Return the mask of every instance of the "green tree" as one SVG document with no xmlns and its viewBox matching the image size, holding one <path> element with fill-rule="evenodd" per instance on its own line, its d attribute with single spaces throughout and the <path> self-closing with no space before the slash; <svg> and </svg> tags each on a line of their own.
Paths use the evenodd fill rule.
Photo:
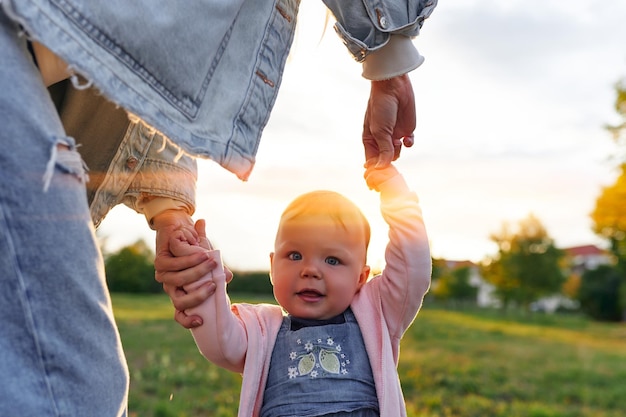
<svg viewBox="0 0 626 417">
<path fill-rule="evenodd" d="M 448 272 L 448 268 L 445 259 L 437 258 L 432 258 L 432 269 L 431 278 L 432 284 L 429 291 L 426 295 L 426 299 L 436 299 L 440 300 L 447 299 L 448 295 L 447 289 L 444 283 L 443 278 Z"/>
<path fill-rule="evenodd" d="M 594 224 L 593 229 L 595 233 L 607 239 L 616 262 L 614 267 L 619 278 L 618 287 L 611 292 L 616 299 L 618 308 L 622 311 L 621 316 L 626 321 L 626 151 L 626 103 L 626 81 L 623 79 L 615 85 L 616 97 L 614 104 L 614 109 L 622 121 L 614 125 L 607 126 L 619 148 L 618 160 L 620 161 L 620 175 L 612 186 L 604 187 L 596 202 L 595 208 L 591 214 L 591 218 Z M 582 286 L 581 291 L 587 291 L 590 286 Z M 582 293 L 582 298 L 590 295 Z M 609 285 L 609 281 L 605 279 L 606 285 Z"/>
<path fill-rule="evenodd" d="M 468 266 L 463 266 L 452 270 L 450 276 L 450 281 L 449 285 L 453 299 L 463 302 L 475 302 L 476 300 L 478 288 L 471 285 L 470 279 L 471 275 L 471 268 Z"/>
<path fill-rule="evenodd" d="M 273 288 L 270 279 L 269 271 L 233 271 L 233 280 L 228 285 L 228 289 L 229 293 L 239 293 L 270 297 L 273 295 Z"/>
<path fill-rule="evenodd" d="M 535 216 L 530 215 L 525 219 L 521 220 L 518 225 L 517 231 L 511 231 L 507 224 L 503 225 L 501 232 L 490 237 L 498 246 L 498 253 L 483 265 L 482 272 L 485 280 L 495 286 L 495 292 L 505 308 L 513 302 L 527 309 L 530 303 L 542 297 L 559 293 L 565 277 L 560 267 L 560 260 L 563 254 L 554 244 L 553 240 L 548 234 L 545 228 Z"/>
<path fill-rule="evenodd" d="M 624 288 L 622 284 L 623 279 L 617 268 L 607 265 L 602 265 L 596 269 L 587 271 L 583 274 L 579 291 L 579 299 L 582 310 L 593 319 L 605 321 L 619 321 L 623 319 L 623 310 L 620 297 L 620 288 Z"/>
<path fill-rule="evenodd" d="M 467 303 L 476 302 L 476 296 L 478 289 L 472 286 L 469 281 L 470 273 L 469 267 L 461 267 L 446 271 L 444 274 L 439 277 L 434 293 L 435 297 L 442 300 L 446 300 L 454 302 Z"/>
<path fill-rule="evenodd" d="M 105 269 L 107 281 L 110 291 L 115 292 L 138 293 L 157 293 L 162 291 L 162 286 L 154 278 L 155 274 L 154 267 L 154 254 L 143 240 L 139 240 L 132 245 L 124 247 L 117 252 L 107 256 L 105 263 Z"/>
<path fill-rule="evenodd" d="M 624 265 L 626 262 L 626 164 L 621 164 L 621 173 L 616 182 L 612 186 L 604 187 L 596 202 L 595 208 L 591 214 L 591 218 L 594 224 L 593 229 L 595 233 L 607 239 L 610 244 L 611 251 L 616 258 L 618 264 L 624 272 Z"/>
<path fill-rule="evenodd" d="M 440 269 L 436 280 L 436 284 L 433 289 L 433 295 L 438 299 L 450 301 L 454 303 L 468 304 L 469 303 L 475 303 L 478 289 L 470 284 L 471 267 L 467 266 L 459 266 L 461 267 L 451 268 L 445 267 Z"/>
</svg>

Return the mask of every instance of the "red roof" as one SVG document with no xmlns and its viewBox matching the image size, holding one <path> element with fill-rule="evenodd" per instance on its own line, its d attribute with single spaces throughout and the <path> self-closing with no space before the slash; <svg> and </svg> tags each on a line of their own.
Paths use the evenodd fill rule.
<svg viewBox="0 0 626 417">
<path fill-rule="evenodd" d="M 474 267 L 475 265 L 476 264 L 471 261 L 467 260 L 457 261 L 459 260 L 445 260 L 446 264 L 447 267 L 453 269 L 464 267 Z"/>
<path fill-rule="evenodd" d="M 579 246 L 567 248 L 563 249 L 568 255 L 573 256 L 584 256 L 601 255 L 606 254 L 605 250 L 601 249 L 594 245 L 582 245 L 584 246 Z"/>
</svg>

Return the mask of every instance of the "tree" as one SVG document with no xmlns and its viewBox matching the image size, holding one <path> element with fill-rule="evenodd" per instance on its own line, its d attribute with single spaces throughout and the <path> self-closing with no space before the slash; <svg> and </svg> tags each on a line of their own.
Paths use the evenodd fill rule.
<svg viewBox="0 0 626 417">
<path fill-rule="evenodd" d="M 617 289 L 613 288 L 611 292 L 616 299 L 617 307 L 622 311 L 621 315 L 626 321 L 626 151 L 619 156 L 621 173 L 618 177 L 614 185 L 603 188 L 601 193 L 596 202 L 596 206 L 591 214 L 591 218 L 594 224 L 593 229 L 595 233 L 607 239 L 610 245 L 610 249 L 615 259 L 615 276 L 619 278 Z M 621 149 L 626 149 L 626 80 L 622 80 L 615 85 L 616 95 L 614 109 L 621 118 L 621 122 L 607 127 L 616 142 Z M 614 285 L 612 280 L 604 279 L 605 285 Z M 603 269 L 605 276 L 614 275 Z M 589 286 L 582 285 L 581 291 L 585 291 Z M 582 294 L 582 296 L 589 296 L 589 294 Z M 594 294 L 600 294 L 597 290 Z"/>
<path fill-rule="evenodd" d="M 591 317 L 597 320 L 608 321 L 619 321 L 623 319 L 623 309 L 621 305 L 623 298 L 623 292 L 620 300 L 620 287 L 623 288 L 622 282 L 623 280 L 619 273 L 618 269 L 608 265 L 601 265 L 598 269 L 586 271 L 583 275 L 579 292 L 579 300 L 583 311 Z"/>
<path fill-rule="evenodd" d="M 594 232 L 608 240 L 610 244 L 610 249 L 616 262 L 614 267 L 609 267 L 615 270 L 611 273 L 603 269 L 603 275 L 592 276 L 588 279 L 602 278 L 602 283 L 607 286 L 605 294 L 589 284 L 581 286 L 581 296 L 585 298 L 586 302 L 590 304 L 590 298 L 596 296 L 606 301 L 610 299 L 612 304 L 620 312 L 619 316 L 626 321 L 626 163 L 621 165 L 621 174 L 614 185 L 604 188 L 600 196 L 596 201 L 596 205 L 591 217 L 594 224 L 593 228 Z M 611 319 L 604 316 L 605 310 L 587 308 L 588 312 L 592 317 L 599 319 Z M 606 310 L 611 310 L 612 306 L 607 306 Z M 585 276 L 582 283 L 585 284 Z M 583 301 L 581 298 L 581 306 Z M 601 311 L 601 314 L 596 311 Z"/>
<path fill-rule="evenodd" d="M 139 240 L 132 245 L 128 246 L 121 249 L 116 253 L 109 255 L 105 261 L 105 270 L 108 284 L 110 291 L 115 292 L 140 293 L 157 293 L 162 291 L 162 286 L 154 279 L 155 273 L 153 264 L 154 260 L 154 254 L 143 240 Z"/>
<path fill-rule="evenodd" d="M 471 270 L 469 266 L 464 266 L 452 270 L 447 277 L 447 285 L 449 289 L 451 298 L 456 301 L 465 302 L 471 302 L 475 303 L 478 289 L 470 284 L 470 278 Z"/>
<path fill-rule="evenodd" d="M 243 293 L 247 295 L 256 295 L 266 297 L 271 297 L 273 294 L 273 287 L 271 283 L 269 271 L 233 271 L 233 280 L 228 285 L 228 293 Z"/>
<path fill-rule="evenodd" d="M 498 245 L 498 253 L 491 259 L 483 265 L 482 272 L 485 280 L 495 286 L 495 293 L 500 299 L 504 307 L 514 303 L 527 308 L 530 303 L 542 297 L 559 293 L 565 277 L 558 263 L 564 254 L 558 249 L 539 220 L 531 214 L 525 219 L 519 222 L 517 231 L 513 233 L 505 223 L 500 233 L 492 235 L 491 239 Z"/>
<path fill-rule="evenodd" d="M 596 201 L 596 205 L 591 215 L 592 220 L 594 224 L 593 228 L 594 232 L 608 240 L 610 244 L 611 251 L 616 258 L 618 265 L 622 265 L 622 270 L 624 270 L 623 266 L 626 261 L 626 164 L 621 164 L 621 174 L 614 185 L 603 188 L 601 194 Z"/>
<path fill-rule="evenodd" d="M 451 268 L 446 265 L 444 260 L 442 265 L 441 261 L 433 264 L 437 266 L 437 276 L 433 275 L 433 281 L 437 283 L 433 285 L 432 293 L 434 297 L 441 300 L 446 300 L 454 302 L 459 302 L 463 304 L 476 303 L 478 289 L 470 284 L 471 267 L 466 265 Z"/>
<path fill-rule="evenodd" d="M 582 280 L 582 278 L 579 274 L 571 273 L 566 279 L 562 287 L 562 293 L 567 297 L 571 299 L 577 299 L 579 294 Z"/>
</svg>

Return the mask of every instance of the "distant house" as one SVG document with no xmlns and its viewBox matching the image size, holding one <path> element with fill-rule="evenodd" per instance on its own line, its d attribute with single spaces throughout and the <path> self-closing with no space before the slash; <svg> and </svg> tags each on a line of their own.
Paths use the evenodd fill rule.
<svg viewBox="0 0 626 417">
<path fill-rule="evenodd" d="M 601 265 L 607 265 L 612 263 L 612 255 L 606 250 L 601 249 L 594 245 L 583 245 L 563 249 L 566 255 L 568 262 L 567 262 L 570 272 L 581 276 L 585 271 L 595 269 Z"/>
<path fill-rule="evenodd" d="M 612 264 L 612 258 L 611 253 L 592 244 L 572 247 L 561 249 L 565 252 L 567 273 L 581 275 L 587 270 L 592 270 L 601 265 Z M 469 284 L 477 288 L 477 297 L 476 302 L 479 307 L 500 307 L 500 302 L 493 294 L 495 290 L 494 286 L 484 280 L 480 273 L 480 269 L 478 265 L 470 261 L 464 260 L 460 261 L 450 260 L 444 260 L 445 267 L 450 270 L 454 270 L 460 268 L 468 268 L 470 272 Z M 556 311 L 559 307 L 570 308 L 576 308 L 576 303 L 561 294 L 555 294 L 555 295 L 543 298 L 533 303 L 532 308 L 550 313 Z"/>
<path fill-rule="evenodd" d="M 591 244 L 572 247 L 562 249 L 565 254 L 565 271 L 566 275 L 575 275 L 582 276 L 585 271 L 596 269 L 598 266 L 612 263 L 612 256 L 609 252 Z M 577 309 L 579 305 L 577 301 L 571 299 L 562 294 L 555 294 L 555 295 L 544 297 L 531 304 L 531 309 L 544 312 L 551 313 L 555 312 L 558 308 L 573 309 Z"/>
<path fill-rule="evenodd" d="M 452 260 L 445 260 L 445 265 L 449 270 L 453 270 L 461 268 L 469 268 L 469 284 L 477 289 L 477 295 L 476 302 L 479 307 L 499 307 L 501 302 L 492 295 L 495 290 L 495 287 L 484 280 L 480 272 L 478 265 L 471 261 L 467 260 L 458 261 Z"/>
</svg>

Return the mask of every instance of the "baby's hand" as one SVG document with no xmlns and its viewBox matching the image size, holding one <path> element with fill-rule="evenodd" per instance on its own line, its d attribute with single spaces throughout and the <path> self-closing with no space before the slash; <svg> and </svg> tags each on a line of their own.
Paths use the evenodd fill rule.
<svg viewBox="0 0 626 417">
<path fill-rule="evenodd" d="M 172 254 L 177 257 L 190 255 L 197 252 L 207 250 L 196 244 L 190 243 L 195 241 L 188 230 L 183 229 L 179 229 L 171 234 L 169 241 L 169 249 Z"/>
<path fill-rule="evenodd" d="M 399 175 L 399 173 L 393 164 L 391 164 L 384 168 L 380 169 L 376 169 L 375 166 L 370 164 L 371 165 L 366 166 L 364 177 L 369 188 L 380 192 L 380 185 L 397 175 Z"/>
<path fill-rule="evenodd" d="M 201 251 L 206 252 L 212 257 L 216 264 L 216 266 L 212 271 L 196 281 L 188 284 L 183 287 L 186 292 L 190 292 L 196 289 L 205 283 L 212 280 L 213 282 L 224 281 L 229 282 L 232 278 L 232 274 L 228 269 L 223 266 L 219 250 L 209 250 L 210 245 L 204 232 L 204 222 L 198 220 L 196 227 L 200 240 L 200 244 L 194 244 L 190 242 L 197 242 L 188 230 L 183 229 L 175 231 L 171 236 L 169 242 L 169 250 L 175 256 L 186 256 Z"/>
</svg>

